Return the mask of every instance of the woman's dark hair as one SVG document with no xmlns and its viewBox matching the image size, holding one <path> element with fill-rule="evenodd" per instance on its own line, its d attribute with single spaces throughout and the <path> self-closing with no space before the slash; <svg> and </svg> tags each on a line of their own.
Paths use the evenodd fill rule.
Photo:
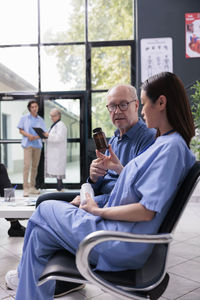
<svg viewBox="0 0 200 300">
<path fill-rule="evenodd" d="M 141 89 L 146 92 L 147 96 L 154 104 L 160 95 L 164 95 L 167 99 L 167 103 L 166 107 L 167 115 L 168 120 L 173 129 L 179 133 L 187 143 L 188 147 L 190 143 L 191 139 L 195 134 L 195 130 L 194 123 L 192 115 L 188 98 L 184 87 L 182 82 L 175 74 L 168 72 L 163 72 L 153 76 L 148 79 L 142 84 Z"/>
<path fill-rule="evenodd" d="M 33 103 L 36 103 L 38 106 L 39 108 L 39 105 L 37 101 L 35 100 L 30 100 L 28 103 L 27 107 L 30 112 L 30 108 Z"/>
</svg>

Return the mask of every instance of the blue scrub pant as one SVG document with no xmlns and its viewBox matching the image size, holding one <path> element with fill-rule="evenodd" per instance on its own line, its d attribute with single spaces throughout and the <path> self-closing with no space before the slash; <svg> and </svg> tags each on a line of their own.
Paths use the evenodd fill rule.
<svg viewBox="0 0 200 300">
<path fill-rule="evenodd" d="M 55 282 L 54 280 L 51 280 L 39 287 L 37 286 L 38 280 L 42 273 L 44 268 L 49 260 L 56 250 L 60 249 L 61 247 L 54 237 L 49 233 L 45 230 L 38 226 L 30 222 L 29 221 L 28 231 L 31 231 L 29 238 L 25 240 L 23 251 L 23 255 L 18 267 L 19 283 L 15 300 L 25 300 L 29 299 L 34 300 L 51 300 L 54 298 Z M 30 234 L 27 232 L 28 236 Z"/>
<path fill-rule="evenodd" d="M 80 241 L 74 234 L 72 227 L 74 213 L 76 214 L 78 210 L 76 207 L 69 204 L 65 204 L 63 201 L 59 202 L 55 201 L 44 202 L 44 203 L 38 207 L 36 211 L 31 218 L 28 223 L 24 240 L 23 253 L 18 268 L 19 283 L 16 296 L 16 300 L 52 300 L 54 295 L 55 285 L 55 281 L 50 281 L 39 287 L 37 285 L 39 278 L 48 262 L 52 256 L 57 250 L 64 249 L 74 254 L 81 240 L 88 234 L 95 230 L 97 227 L 85 226 L 85 234 L 81 231 Z M 91 255 L 93 263 L 97 260 L 96 255 Z M 85 211 L 81 210 L 78 212 L 85 215 Z M 82 219 L 80 216 L 80 220 L 82 224 Z M 67 216 L 69 212 L 69 218 Z"/>
</svg>

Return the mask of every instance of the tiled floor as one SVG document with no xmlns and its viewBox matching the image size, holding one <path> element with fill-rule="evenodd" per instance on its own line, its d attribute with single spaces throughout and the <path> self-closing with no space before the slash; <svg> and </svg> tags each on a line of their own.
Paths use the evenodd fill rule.
<svg viewBox="0 0 200 300">
<path fill-rule="evenodd" d="M 170 280 L 168 288 L 160 299 L 163 300 L 168 299 L 173 300 L 177 299 L 186 300 L 200 300 L 200 195 L 199 191 L 193 194 L 193 195 L 182 216 L 181 220 L 176 229 L 174 236 L 174 240 L 171 246 L 168 264 L 168 271 L 170 275 Z M 14 292 L 7 290 L 4 281 L 4 275 L 8 270 L 16 268 L 21 254 L 23 242 L 23 238 L 12 238 L 8 237 L 7 232 L 9 224 L 6 220 L 0 218 L 0 299 L 10 300 L 14 298 Z M 104 292 L 100 289 L 89 283 L 84 289 L 67 296 L 58 298 L 61 300 L 81 300 L 85 299 L 106 300 L 116 300 L 116 298 Z M 26 225 L 26 220 L 21 223 Z M 29 300 L 36 300 L 34 299 L 26 299 Z"/>
</svg>

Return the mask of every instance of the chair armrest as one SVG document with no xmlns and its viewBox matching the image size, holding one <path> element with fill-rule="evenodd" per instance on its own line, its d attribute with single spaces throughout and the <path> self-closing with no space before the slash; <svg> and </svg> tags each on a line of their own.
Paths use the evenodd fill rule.
<svg viewBox="0 0 200 300">
<path fill-rule="evenodd" d="M 139 296 L 132 293 L 129 293 L 103 279 L 92 271 L 89 261 L 89 255 L 93 248 L 100 243 L 107 241 L 116 240 L 124 242 L 141 243 L 165 244 L 169 244 L 172 240 L 172 234 L 164 234 L 146 235 L 148 234 L 141 235 L 121 232 L 109 231 L 104 231 L 102 230 L 89 234 L 80 244 L 76 254 L 76 264 L 78 269 L 82 276 L 86 278 L 88 281 L 93 283 L 98 286 L 102 289 L 110 293 L 115 296 L 117 295 L 121 297 L 121 299 L 146 299 L 146 296 Z"/>
</svg>

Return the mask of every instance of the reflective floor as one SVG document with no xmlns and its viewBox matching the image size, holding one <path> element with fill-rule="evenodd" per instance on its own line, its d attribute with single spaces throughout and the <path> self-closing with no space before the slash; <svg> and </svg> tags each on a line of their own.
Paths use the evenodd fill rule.
<svg viewBox="0 0 200 300">
<path fill-rule="evenodd" d="M 160 299 L 168 299 L 173 300 L 177 299 L 186 300 L 200 300 L 200 187 L 197 187 L 187 206 L 175 231 L 174 236 L 174 240 L 171 245 L 168 266 L 168 271 L 170 275 L 170 280 L 169 285 L 166 291 Z M 12 238 L 8 237 L 7 232 L 10 224 L 4 219 L 0 219 L 0 299 L 4 299 L 9 300 L 14 299 L 15 293 L 6 289 L 4 279 L 4 275 L 8 270 L 16 268 L 22 252 L 23 238 Z M 62 300 L 80 300 L 84 299 L 107 300 L 116 300 L 116 298 L 104 292 L 100 289 L 89 283 L 84 289 L 78 292 L 75 292 L 67 296 L 56 298 Z M 23 225 L 26 225 L 26 221 L 21 221 Z"/>
</svg>

